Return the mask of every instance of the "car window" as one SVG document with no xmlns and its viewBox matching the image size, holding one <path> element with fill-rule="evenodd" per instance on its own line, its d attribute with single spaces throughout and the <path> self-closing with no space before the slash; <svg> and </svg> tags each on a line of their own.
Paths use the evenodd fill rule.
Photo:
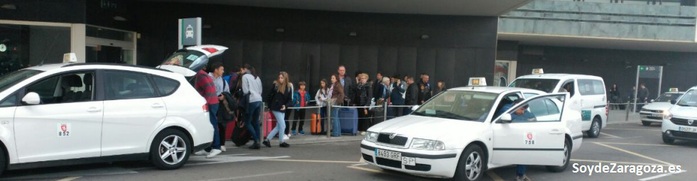
<svg viewBox="0 0 697 181">
<path fill-rule="evenodd" d="M 549 115 L 547 107 L 543 99 L 535 99 L 537 100 L 533 100 L 528 103 L 530 112 L 537 116 L 544 116 Z"/>
<path fill-rule="evenodd" d="M 578 81 L 579 91 L 581 95 L 601 95 L 605 94 L 605 87 L 602 82 L 603 81 L 598 80 L 586 79 L 579 79 Z"/>
<path fill-rule="evenodd" d="M 487 117 L 498 95 L 494 93 L 479 92 L 473 91 L 467 91 L 449 90 L 431 99 L 413 113 L 415 115 L 437 117 L 462 120 L 483 122 Z"/>
<path fill-rule="evenodd" d="M 92 100 L 93 96 L 92 85 L 92 78 L 93 73 L 89 72 L 73 72 L 69 73 L 52 76 L 34 83 L 27 87 L 27 93 L 34 92 L 40 96 L 41 104 L 65 103 L 87 101 Z M 86 79 L 88 83 L 84 83 Z"/>
<path fill-rule="evenodd" d="M 562 105 L 562 102 L 559 100 L 564 100 L 564 97 L 560 96 L 552 96 L 550 97 L 539 97 L 529 101 L 524 104 L 517 106 L 507 113 L 511 114 L 512 121 L 513 123 L 520 122 L 557 122 L 561 120 L 561 115 L 559 109 L 557 105 Z"/>
<path fill-rule="evenodd" d="M 574 82 L 573 80 L 565 82 L 562 86 L 561 86 L 557 92 L 561 93 L 564 92 L 568 92 L 572 98 L 575 95 Z"/>
<path fill-rule="evenodd" d="M 25 70 L 21 70 L 13 72 L 9 74 L 4 75 L 0 77 L 0 92 L 1 92 L 10 87 L 28 78 L 38 74 L 42 72 L 37 70 L 23 69 Z"/>
<path fill-rule="evenodd" d="M 556 114 L 560 113 L 559 108 L 553 101 L 549 99 L 545 99 L 545 103 L 547 107 L 547 112 L 550 114 Z"/>
<path fill-rule="evenodd" d="M 16 93 L 9 96 L 0 102 L 0 107 L 6 107 L 15 106 L 17 104 L 17 100 L 18 98 L 17 93 Z"/>
<path fill-rule="evenodd" d="M 535 93 L 524 93 L 524 94 L 526 98 L 530 98 L 539 95 Z"/>
<path fill-rule="evenodd" d="M 153 78 L 154 82 L 158 89 L 160 94 L 163 96 L 169 95 L 173 93 L 178 87 L 180 83 L 178 81 L 167 78 L 162 77 L 158 76 L 153 76 Z"/>
<path fill-rule="evenodd" d="M 683 94 L 679 93 L 665 93 L 663 94 L 657 98 L 654 102 L 671 102 L 673 100 L 677 101 L 677 99 Z"/>
<path fill-rule="evenodd" d="M 145 98 L 156 97 L 155 89 L 148 79 L 149 76 L 147 74 L 123 71 L 106 71 L 104 75 L 105 79 L 105 99 L 110 100 L 130 99 Z"/>
<path fill-rule="evenodd" d="M 697 107 L 697 89 L 692 89 L 688 91 L 680 98 L 679 102 L 677 102 L 677 105 L 681 106 L 692 107 Z"/>
<path fill-rule="evenodd" d="M 510 87 L 514 87 L 527 88 L 534 89 L 542 91 L 549 93 L 552 93 L 557 84 L 560 80 L 558 79 L 517 79 L 508 86 Z"/>
</svg>

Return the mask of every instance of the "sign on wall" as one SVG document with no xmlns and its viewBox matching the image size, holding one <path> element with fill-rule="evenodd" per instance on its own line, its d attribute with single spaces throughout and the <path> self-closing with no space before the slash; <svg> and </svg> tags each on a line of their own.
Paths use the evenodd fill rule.
<svg viewBox="0 0 697 181">
<path fill-rule="evenodd" d="M 190 18 L 179 19 L 178 36 L 179 50 L 185 46 L 190 46 L 201 45 L 201 36 L 202 32 L 201 30 L 202 22 L 200 17 Z"/>
</svg>

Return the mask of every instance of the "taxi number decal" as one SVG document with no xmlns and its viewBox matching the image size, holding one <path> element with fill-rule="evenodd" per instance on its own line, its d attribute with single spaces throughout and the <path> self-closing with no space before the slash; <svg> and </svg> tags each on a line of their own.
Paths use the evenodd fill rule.
<svg viewBox="0 0 697 181">
<path fill-rule="evenodd" d="M 524 144 L 529 145 L 533 145 L 535 144 L 535 140 L 534 133 L 530 132 L 526 132 L 524 137 Z"/>
<path fill-rule="evenodd" d="M 57 135 L 60 137 L 69 137 L 71 133 L 70 134 L 71 127 L 72 127 L 70 123 L 58 123 L 57 126 Z"/>
</svg>

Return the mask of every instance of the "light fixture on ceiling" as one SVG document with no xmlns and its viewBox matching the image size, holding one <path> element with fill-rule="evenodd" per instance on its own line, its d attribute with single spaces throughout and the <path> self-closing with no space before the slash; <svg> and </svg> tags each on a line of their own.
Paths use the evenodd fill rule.
<svg viewBox="0 0 697 181">
<path fill-rule="evenodd" d="M 277 27 L 276 32 L 281 33 L 285 32 L 285 29 L 283 28 L 278 28 Z"/>
<path fill-rule="evenodd" d="M 421 38 L 422 39 L 426 39 L 431 38 L 429 37 L 431 36 L 425 34 L 421 35 L 420 39 Z"/>
<path fill-rule="evenodd" d="M 113 19 L 117 21 L 127 21 L 127 19 L 121 16 L 114 16 Z"/>
<path fill-rule="evenodd" d="M 2 4 L 4 5 L 0 6 L 0 8 L 5 9 L 12 10 L 16 10 L 17 8 L 15 4 Z"/>
<path fill-rule="evenodd" d="M 355 32 L 350 32 L 348 35 L 348 36 L 355 37 L 357 36 L 357 33 Z"/>
</svg>

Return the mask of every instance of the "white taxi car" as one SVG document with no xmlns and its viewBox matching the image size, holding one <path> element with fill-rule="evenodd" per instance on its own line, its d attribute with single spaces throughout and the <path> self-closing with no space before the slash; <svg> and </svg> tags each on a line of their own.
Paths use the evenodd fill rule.
<svg viewBox="0 0 697 181">
<path fill-rule="evenodd" d="M 536 165 L 543 165 L 552 171 L 564 171 L 568 165 L 571 153 L 579 148 L 582 142 L 583 134 L 581 130 L 581 114 L 571 109 L 565 103 L 569 95 L 565 93 L 549 94 L 537 90 L 509 87 L 470 86 L 450 89 L 428 101 L 409 115 L 389 120 L 370 127 L 361 145 L 361 152 L 364 160 L 383 169 L 394 170 L 427 177 L 450 178 L 457 180 L 478 180 L 489 169 L 515 164 Z M 534 115 L 521 121 L 522 116 L 515 112 L 519 108 L 527 110 L 523 115 L 531 114 Z M 504 109 L 519 99 L 525 99 L 509 108 Z M 476 82 L 486 82 L 480 79 Z"/>
<path fill-rule="evenodd" d="M 665 115 L 662 124 L 662 135 L 664 143 L 671 144 L 675 142 L 675 140 L 688 140 L 697 141 L 697 86 L 694 86 L 687 91 L 676 101 L 670 101 L 675 104 L 669 109 L 663 113 Z"/>
<path fill-rule="evenodd" d="M 664 93 L 656 99 L 651 101 L 652 102 L 642 107 L 640 111 L 641 121 L 644 126 L 648 126 L 652 123 L 661 123 L 663 120 L 663 112 L 671 108 L 674 105 L 670 102 L 675 102 L 678 98 L 684 94 L 684 92 L 678 92 L 676 88 L 675 91 L 666 92 Z"/>
<path fill-rule="evenodd" d="M 125 160 L 150 160 L 158 169 L 177 169 L 186 163 L 191 153 L 206 148 L 212 143 L 213 131 L 206 102 L 181 74 L 161 69 L 127 65 L 103 64 L 61 63 L 41 65 L 27 68 L 0 77 L 0 174 L 7 169 L 18 169 L 99 162 L 107 162 Z M 193 50 L 198 57 L 189 56 L 190 60 L 183 63 L 194 71 L 205 65 L 212 53 Z M 75 60 L 73 56 L 66 56 L 68 60 Z"/>
</svg>

